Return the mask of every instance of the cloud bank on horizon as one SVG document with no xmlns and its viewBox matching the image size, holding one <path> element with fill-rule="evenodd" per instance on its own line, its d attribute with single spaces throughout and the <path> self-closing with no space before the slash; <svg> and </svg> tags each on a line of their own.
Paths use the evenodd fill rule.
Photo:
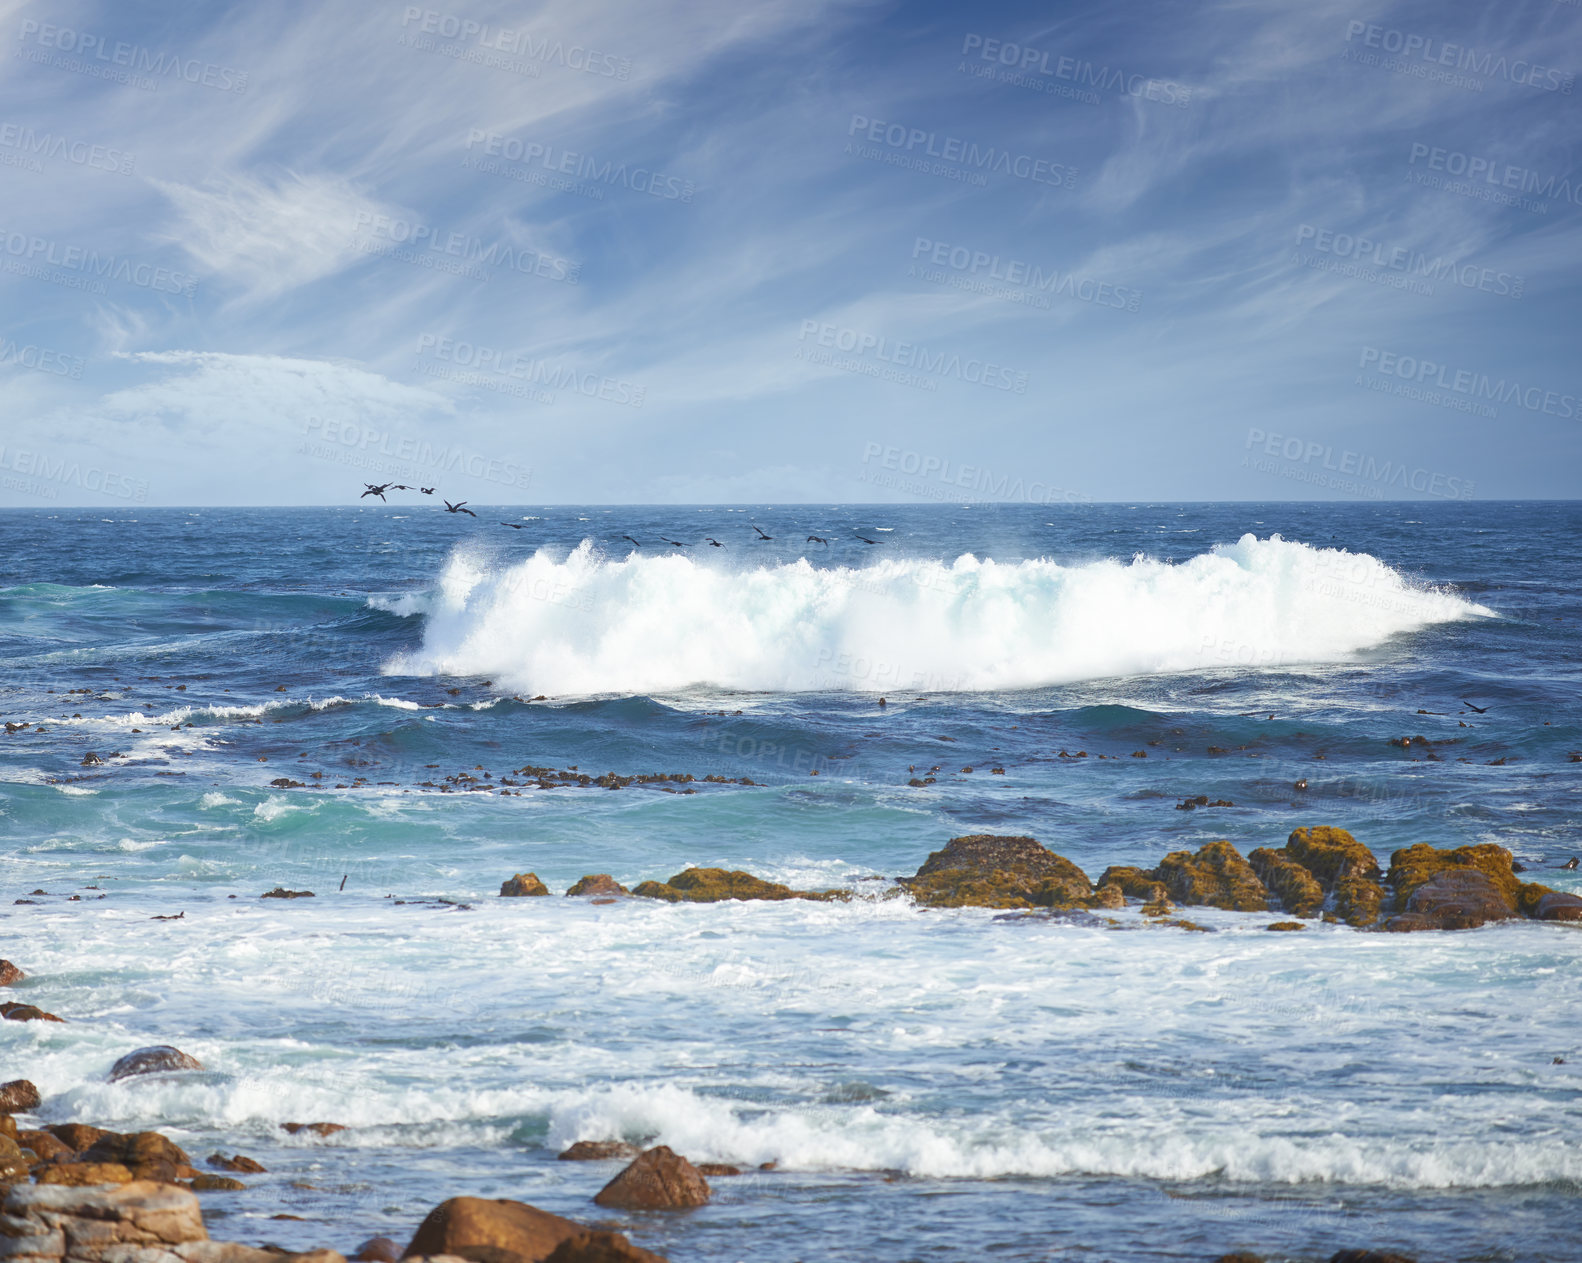
<svg viewBox="0 0 1582 1263">
<path fill-rule="evenodd" d="M 424 482 L 478 503 L 1434 499 L 1576 496 L 1582 467 L 1582 372 L 1576 346 L 1582 257 L 1582 169 L 1576 165 L 1582 4 L 1253 0 L 960 6 L 815 0 L 385 4 L 356 0 L 191 6 L 0 0 L 0 167 L 8 194 L 0 205 L 0 506 L 218 503 L 220 479 L 246 473 L 243 504 L 350 503 L 364 481 Z"/>
</svg>

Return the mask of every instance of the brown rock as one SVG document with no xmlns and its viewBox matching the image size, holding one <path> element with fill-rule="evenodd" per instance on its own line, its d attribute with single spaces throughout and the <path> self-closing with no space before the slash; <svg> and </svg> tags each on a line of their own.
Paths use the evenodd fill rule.
<svg viewBox="0 0 1582 1263">
<path fill-rule="evenodd" d="M 15 1120 L 10 1114 L 0 1113 L 0 1136 L 20 1143 L 19 1133 Z"/>
<path fill-rule="evenodd" d="M 517 1201 L 459 1197 L 447 1200 L 429 1212 L 404 1252 L 402 1257 L 452 1255 L 482 1263 L 540 1263 L 564 1240 L 587 1232 L 584 1226 Z"/>
<path fill-rule="evenodd" d="M 41 1161 L 51 1161 L 57 1159 L 65 1159 L 74 1156 L 75 1151 L 49 1131 L 41 1130 L 20 1131 L 14 1138 L 21 1146 L 32 1150 Z"/>
<path fill-rule="evenodd" d="M 46 1129 L 77 1153 L 88 1148 L 107 1132 L 103 1129 L 80 1123 L 53 1124 Z"/>
<path fill-rule="evenodd" d="M 1293 858 L 1286 849 L 1257 848 L 1248 855 L 1248 862 L 1261 881 L 1278 899 L 1286 911 L 1301 917 L 1315 917 L 1323 908 L 1325 890 L 1316 877 L 1304 866 Z"/>
<path fill-rule="evenodd" d="M 20 1079 L 0 1084 L 0 1112 L 8 1113 L 27 1112 L 35 1109 L 41 1104 L 41 1097 L 35 1085 L 25 1079 Z"/>
<path fill-rule="evenodd" d="M 700 1163 L 695 1165 L 699 1173 L 707 1177 L 724 1177 L 737 1176 L 742 1174 L 741 1168 L 731 1164 L 719 1163 Z"/>
<path fill-rule="evenodd" d="M 1413 1258 L 1392 1252 L 1381 1252 L 1359 1249 L 1345 1249 L 1338 1252 L 1331 1257 L 1330 1263 L 1417 1263 Z"/>
<path fill-rule="evenodd" d="M 0 1017 L 15 1021 L 30 1021 L 39 1020 L 63 1023 L 63 1019 L 36 1006 L 13 1002 L 9 1003 L 0 1003 Z"/>
<path fill-rule="evenodd" d="M 1215 1263 L 1265 1263 L 1264 1257 L 1250 1252 L 1236 1252 L 1219 1256 Z"/>
<path fill-rule="evenodd" d="M 1385 880 L 1393 892 L 1391 911 L 1409 912 L 1408 902 L 1418 888 L 1442 872 L 1453 869 L 1472 869 L 1482 873 L 1494 886 L 1510 912 L 1516 912 L 1522 884 L 1513 871 L 1511 852 L 1492 843 L 1449 849 L 1438 849 L 1426 844 L 1416 845 L 1393 852 L 1389 871 Z"/>
<path fill-rule="evenodd" d="M 605 1186 L 593 1199 L 596 1204 L 614 1209 L 676 1209 L 696 1207 L 708 1203 L 710 1190 L 706 1180 L 691 1163 L 665 1146 L 657 1146 L 645 1151 Z"/>
<path fill-rule="evenodd" d="M 231 1177 L 213 1175 L 205 1173 L 197 1173 L 191 1177 L 191 1186 L 196 1191 L 244 1191 L 247 1187 L 244 1182 Z"/>
<path fill-rule="evenodd" d="M 1339 878 L 1332 897 L 1333 915 L 1339 920 L 1356 927 L 1370 926 L 1376 922 L 1385 900 L 1385 890 L 1379 882 L 1365 876 L 1350 875 Z"/>
<path fill-rule="evenodd" d="M 1517 915 L 1495 882 L 1484 872 L 1470 867 L 1442 870 L 1414 889 L 1408 900 L 1398 926 L 1393 917 L 1390 929 L 1458 929 L 1475 928 L 1491 920 L 1509 919 Z"/>
<path fill-rule="evenodd" d="M 547 896 L 550 892 L 541 880 L 534 874 L 530 872 L 513 876 L 501 885 L 500 896 Z"/>
<path fill-rule="evenodd" d="M 1165 885 L 1156 879 L 1151 871 L 1131 866 L 1111 866 L 1105 870 L 1098 883 L 1100 888 L 1114 886 L 1119 888 L 1124 897 L 1150 903 L 1169 898 Z"/>
<path fill-rule="evenodd" d="M 631 893 L 639 897 L 660 899 L 671 902 L 704 902 L 802 899 L 824 901 L 840 897 L 844 892 L 816 892 L 795 890 L 785 885 L 764 880 L 744 871 L 693 867 L 673 876 L 666 882 L 645 881 L 636 886 Z"/>
<path fill-rule="evenodd" d="M 1309 927 L 1299 921 L 1280 921 L 1267 924 L 1265 929 L 1269 931 L 1292 932 L 1305 930 Z"/>
<path fill-rule="evenodd" d="M 1268 892 L 1253 869 L 1228 841 L 1207 843 L 1194 854 L 1184 851 L 1174 852 L 1164 857 L 1155 872 L 1178 903 L 1193 906 L 1210 906 L 1239 911 L 1265 911 L 1268 907 Z"/>
<path fill-rule="evenodd" d="M 561 1242 L 546 1258 L 544 1263 L 667 1263 L 664 1257 L 634 1245 L 621 1233 L 602 1230 L 589 1230 Z"/>
<path fill-rule="evenodd" d="M 22 980 L 26 975 L 21 969 L 8 960 L 0 959 L 0 985 L 10 985 Z"/>
<path fill-rule="evenodd" d="M 31 1165 L 17 1141 L 8 1136 L 0 1136 L 0 1182 L 16 1181 L 26 1178 Z"/>
<path fill-rule="evenodd" d="M 170 1182 L 177 1178 L 179 1168 L 190 1167 L 190 1159 L 182 1149 L 156 1131 L 126 1134 L 106 1132 L 76 1158 L 80 1163 L 119 1164 L 128 1168 L 134 1179 Z"/>
<path fill-rule="evenodd" d="M 1094 894 L 1093 884 L 1078 866 L 1027 836 L 968 835 L 950 839 L 944 848 L 930 854 L 914 876 L 901 882 L 919 904 L 936 907 L 965 907 L 1023 908 L 1032 906 L 1063 907 L 1088 901 Z"/>
<path fill-rule="evenodd" d="M 1292 860 L 1306 868 L 1326 890 L 1333 890 L 1343 878 L 1350 876 L 1378 880 L 1380 876 L 1379 866 L 1372 852 L 1345 830 L 1326 826 L 1296 829 L 1291 833 L 1284 849 Z"/>
<path fill-rule="evenodd" d="M 35 1173 L 39 1185 L 61 1185 L 80 1187 L 113 1184 L 127 1184 L 133 1181 L 132 1171 L 123 1164 L 111 1162 L 81 1162 L 52 1164 L 43 1166 Z"/>
<path fill-rule="evenodd" d="M 398 1243 L 388 1237 L 376 1236 L 361 1243 L 351 1257 L 359 1263 L 397 1263 L 401 1256 L 401 1249 Z"/>
<path fill-rule="evenodd" d="M 1125 907 L 1125 897 L 1120 887 L 1114 884 L 1106 885 L 1101 884 L 1094 893 L 1092 902 L 1095 907 L 1112 910 Z"/>
<path fill-rule="evenodd" d="M 567 896 L 612 896 L 629 894 L 629 890 L 608 874 L 593 874 L 584 876 L 567 891 Z"/>
<path fill-rule="evenodd" d="M 1547 921 L 1582 921 L 1582 897 L 1568 893 L 1551 891 L 1543 895 L 1538 901 L 1535 912 L 1536 919 Z"/>
<path fill-rule="evenodd" d="M 579 1140 L 558 1155 L 558 1159 L 564 1161 L 585 1161 L 619 1159 L 629 1161 L 641 1152 L 637 1146 L 624 1141 L 607 1140 L 601 1141 Z"/>
<path fill-rule="evenodd" d="M 62 1244 L 54 1253 L 75 1260 L 121 1259 L 129 1263 L 142 1257 L 158 1258 L 171 1247 L 207 1241 L 196 1197 L 190 1191 L 175 1186 L 135 1181 L 114 1187 L 86 1187 L 54 1183 L 16 1186 L 6 1198 L 4 1210 L 10 1224 L 33 1224 Z M 72 1171 L 72 1165 L 45 1168 L 49 1172 Z M 141 1255 L 137 1247 L 157 1247 L 147 1255 Z"/>
<path fill-rule="evenodd" d="M 205 1160 L 211 1166 L 227 1171 L 258 1174 L 266 1173 L 266 1168 L 253 1159 L 237 1154 L 229 1158 L 220 1153 L 214 1153 Z"/>
<path fill-rule="evenodd" d="M 326 1122 L 304 1123 L 298 1122 L 289 1122 L 281 1124 L 283 1130 L 293 1135 L 304 1133 L 325 1137 L 347 1129 L 343 1125 Z"/>
<path fill-rule="evenodd" d="M 276 887 L 262 894 L 260 898 L 294 899 L 316 897 L 313 891 L 294 891 L 277 885 Z"/>
<path fill-rule="evenodd" d="M 126 1078 L 145 1074 L 189 1070 L 204 1070 L 203 1064 L 195 1058 L 172 1046 L 160 1045 L 137 1049 L 115 1061 L 109 1074 L 109 1081 L 113 1082 Z"/>
</svg>

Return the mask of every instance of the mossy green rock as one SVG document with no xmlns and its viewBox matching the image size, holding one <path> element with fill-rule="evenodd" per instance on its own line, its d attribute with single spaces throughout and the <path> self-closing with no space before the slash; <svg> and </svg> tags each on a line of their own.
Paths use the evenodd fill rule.
<svg viewBox="0 0 1582 1263">
<path fill-rule="evenodd" d="M 1423 842 L 1394 852 L 1386 879 L 1392 894 L 1392 911 L 1404 913 L 1412 895 L 1435 876 L 1450 869 L 1469 868 L 1482 872 L 1491 880 L 1513 912 L 1518 910 L 1523 884 L 1513 870 L 1511 852 L 1494 844 L 1480 844 L 1450 849 L 1438 849 Z M 1534 906 L 1541 894 L 1529 900 Z"/>
<path fill-rule="evenodd" d="M 1378 881 L 1359 875 L 1348 875 L 1340 879 L 1335 888 L 1333 896 L 1333 913 L 1337 919 L 1355 927 L 1372 926 L 1377 920 L 1385 900 L 1385 890 Z"/>
<path fill-rule="evenodd" d="M 799 891 L 785 885 L 766 881 L 744 871 L 693 867 L 673 876 L 666 882 L 646 881 L 633 888 L 632 895 L 674 902 L 716 902 L 732 900 L 758 900 L 777 901 L 800 899 L 823 901 L 841 897 L 845 892 L 832 891 L 822 892 Z"/>
<path fill-rule="evenodd" d="M 1136 899 L 1149 903 L 1168 898 L 1168 892 L 1163 883 L 1158 881 L 1151 870 L 1143 870 L 1133 866 L 1111 866 L 1105 870 L 1098 883 L 1099 888 L 1117 887 L 1125 898 Z"/>
<path fill-rule="evenodd" d="M 1335 890 L 1343 878 L 1353 876 L 1377 881 L 1381 875 L 1377 860 L 1369 848 L 1360 843 L 1347 830 L 1326 826 L 1296 829 L 1291 834 L 1284 849 L 1290 858 L 1308 870 L 1327 891 Z"/>
<path fill-rule="evenodd" d="M 1205 844 L 1195 854 L 1185 851 L 1174 852 L 1164 857 L 1154 873 L 1178 903 L 1191 906 L 1209 906 L 1238 911 L 1267 911 L 1269 906 L 1268 891 L 1252 867 L 1227 840 Z"/>
<path fill-rule="evenodd" d="M 1306 867 L 1291 857 L 1286 849 L 1257 848 L 1248 855 L 1249 864 L 1262 882 L 1279 900 L 1285 910 L 1299 917 L 1315 917 L 1322 909 L 1325 896 L 1324 888 Z"/>
<path fill-rule="evenodd" d="M 1027 836 L 969 835 L 951 839 L 944 848 L 930 855 L 914 876 L 902 882 L 918 903 L 934 907 L 983 907 L 1006 908 L 1087 906 L 1094 894 L 1093 884 L 1078 866 Z"/>
<path fill-rule="evenodd" d="M 542 881 L 534 873 L 516 874 L 501 885 L 500 895 L 516 897 L 529 896 L 547 896 L 549 891 Z"/>
</svg>

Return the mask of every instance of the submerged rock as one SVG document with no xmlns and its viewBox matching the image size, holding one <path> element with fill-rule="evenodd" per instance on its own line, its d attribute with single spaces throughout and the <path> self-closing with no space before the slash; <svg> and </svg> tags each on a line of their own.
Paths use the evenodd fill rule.
<svg viewBox="0 0 1582 1263">
<path fill-rule="evenodd" d="M 244 1182 L 231 1177 L 219 1176 L 203 1173 L 196 1173 L 190 1179 L 191 1187 L 196 1191 L 244 1191 L 247 1187 Z"/>
<path fill-rule="evenodd" d="M 973 906 L 1005 908 L 1064 907 L 1089 901 L 1094 894 L 1093 884 L 1078 866 L 1027 836 L 968 835 L 951 839 L 941 851 L 932 852 L 914 876 L 901 881 L 918 903 L 935 907 Z"/>
<path fill-rule="evenodd" d="M 612 1140 L 593 1141 L 589 1140 L 579 1140 L 558 1155 L 558 1161 L 589 1161 L 618 1159 L 629 1160 L 637 1156 L 641 1151 L 638 1146 L 624 1141 Z"/>
<path fill-rule="evenodd" d="M 260 898 L 292 899 L 316 897 L 313 891 L 294 891 L 277 885 L 276 887 L 262 894 Z"/>
<path fill-rule="evenodd" d="M 637 1210 L 690 1208 L 707 1204 L 711 1194 L 707 1181 L 689 1161 L 662 1145 L 645 1151 L 605 1186 L 593 1199 L 596 1204 L 609 1208 Z"/>
<path fill-rule="evenodd" d="M 303 1133 L 324 1137 L 346 1130 L 345 1126 L 327 1122 L 304 1123 L 300 1122 L 287 1122 L 280 1125 L 291 1136 Z"/>
<path fill-rule="evenodd" d="M 205 1159 L 208 1164 L 221 1170 L 236 1172 L 258 1174 L 266 1173 L 266 1168 L 253 1159 L 237 1154 L 229 1158 L 218 1152 Z"/>
<path fill-rule="evenodd" d="M 631 892 L 609 874 L 590 874 L 581 878 L 566 892 L 568 896 L 603 896 L 626 895 Z"/>
<path fill-rule="evenodd" d="M 1254 870 L 1227 840 L 1207 843 L 1194 854 L 1184 851 L 1174 852 L 1164 857 L 1155 872 L 1178 903 L 1193 906 L 1210 906 L 1239 911 L 1265 911 L 1268 907 L 1268 892 Z"/>
<path fill-rule="evenodd" d="M 546 896 L 551 892 L 534 873 L 529 872 L 515 875 L 503 883 L 500 889 L 500 896 L 507 897 Z"/>
<path fill-rule="evenodd" d="M 732 900 L 753 900 L 782 901 L 792 899 L 826 901 L 844 896 L 845 892 L 835 891 L 817 892 L 797 890 L 785 885 L 766 881 L 743 871 L 693 867 L 673 876 L 666 882 L 645 881 L 634 888 L 631 893 L 636 896 L 675 902 L 714 902 Z"/>
<path fill-rule="evenodd" d="M 110 1070 L 109 1081 L 113 1082 L 126 1078 L 144 1074 L 188 1070 L 201 1070 L 205 1068 L 199 1060 L 172 1046 L 160 1045 L 141 1048 L 127 1054 L 116 1061 Z"/>
<path fill-rule="evenodd" d="M 7 1020 L 18 1021 L 33 1021 L 37 1020 L 63 1023 L 63 1019 L 36 1006 L 14 1002 L 12 1003 L 0 1003 L 0 1016 Z"/>
</svg>

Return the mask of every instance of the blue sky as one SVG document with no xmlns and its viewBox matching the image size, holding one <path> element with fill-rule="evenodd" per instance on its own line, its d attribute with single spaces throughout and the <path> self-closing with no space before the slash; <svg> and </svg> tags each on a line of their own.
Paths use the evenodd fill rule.
<svg viewBox="0 0 1582 1263">
<path fill-rule="evenodd" d="M 554 1 L 535 5 L 0 3 L 0 294 L 0 505 L 346 503 L 365 481 L 420 483 L 477 503 L 1574 497 L 1582 483 L 1582 163 L 1578 155 L 1582 6 L 1568 2 L 995 4 Z"/>
</svg>

